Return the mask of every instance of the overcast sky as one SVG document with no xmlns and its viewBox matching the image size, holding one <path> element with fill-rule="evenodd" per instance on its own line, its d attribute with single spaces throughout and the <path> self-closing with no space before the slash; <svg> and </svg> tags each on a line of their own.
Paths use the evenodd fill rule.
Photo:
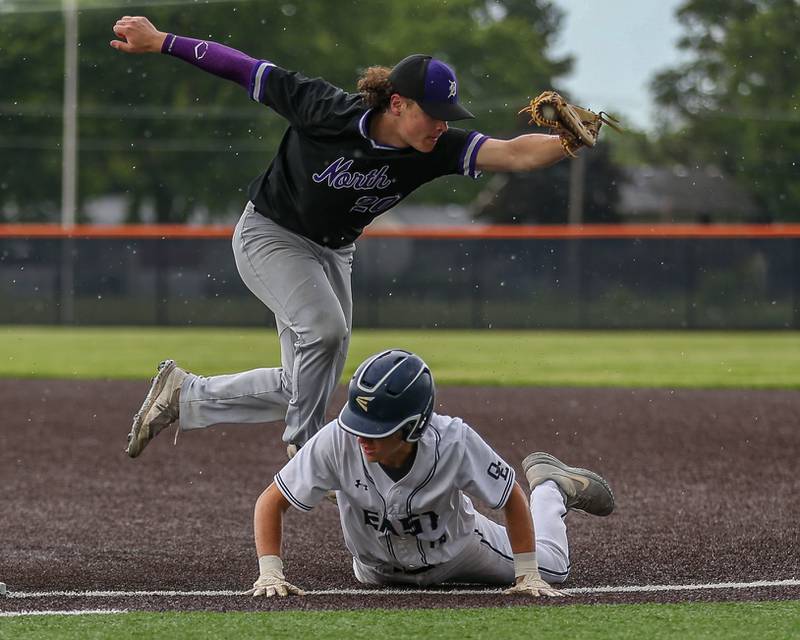
<svg viewBox="0 0 800 640">
<path fill-rule="evenodd" d="M 553 0 L 566 14 L 561 37 L 556 46 L 556 53 L 572 53 L 575 57 L 574 71 L 562 83 L 576 102 L 593 109 L 618 113 L 638 128 L 646 128 L 652 108 L 648 86 L 649 80 L 656 71 L 673 65 L 680 60 L 675 44 L 682 31 L 673 15 L 684 0 Z"/>
</svg>

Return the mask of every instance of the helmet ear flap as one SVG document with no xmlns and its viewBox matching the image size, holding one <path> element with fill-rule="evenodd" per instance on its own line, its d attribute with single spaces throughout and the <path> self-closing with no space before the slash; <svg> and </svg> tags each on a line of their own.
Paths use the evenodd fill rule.
<svg viewBox="0 0 800 640">
<path fill-rule="evenodd" d="M 425 410 L 416 421 L 403 429 L 403 439 L 407 442 L 416 442 L 421 438 L 430 420 L 433 411 L 434 395 L 431 395 L 429 402 Z"/>
</svg>

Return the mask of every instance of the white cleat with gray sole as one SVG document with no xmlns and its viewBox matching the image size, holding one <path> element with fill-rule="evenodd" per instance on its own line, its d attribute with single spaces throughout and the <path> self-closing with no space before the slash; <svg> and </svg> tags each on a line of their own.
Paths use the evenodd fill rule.
<svg viewBox="0 0 800 640">
<path fill-rule="evenodd" d="M 593 515 L 606 516 L 613 512 L 614 506 L 614 496 L 606 480 L 599 475 L 586 469 L 568 466 L 550 454 L 543 452 L 529 454 L 523 461 L 522 465 L 531 490 L 536 486 L 548 480 L 555 481 L 564 496 L 567 509 L 579 510 Z"/>
<path fill-rule="evenodd" d="M 126 453 L 132 458 L 139 456 L 142 451 L 155 436 L 178 420 L 179 414 L 180 389 L 187 376 L 187 372 L 177 366 L 173 360 L 166 360 L 159 364 L 157 373 L 152 381 L 150 389 L 140 409 L 134 416 L 131 430 L 128 436 L 128 442 Z"/>
</svg>

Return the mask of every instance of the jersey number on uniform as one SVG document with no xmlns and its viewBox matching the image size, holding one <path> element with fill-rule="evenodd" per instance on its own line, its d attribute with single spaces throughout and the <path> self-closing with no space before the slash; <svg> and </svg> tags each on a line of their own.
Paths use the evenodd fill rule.
<svg viewBox="0 0 800 640">
<path fill-rule="evenodd" d="M 402 197 L 399 193 L 395 195 L 379 198 L 375 196 L 362 196 L 357 199 L 354 205 L 350 210 L 351 213 L 368 213 L 377 215 L 387 210 L 396 204 Z"/>
</svg>

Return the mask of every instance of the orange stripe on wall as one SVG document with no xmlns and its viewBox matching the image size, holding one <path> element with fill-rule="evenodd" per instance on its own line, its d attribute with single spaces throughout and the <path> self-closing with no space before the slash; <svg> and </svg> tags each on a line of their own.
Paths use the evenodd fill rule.
<svg viewBox="0 0 800 640">
<path fill-rule="evenodd" d="M 231 236 L 233 228 L 229 226 L 150 225 L 77 225 L 68 229 L 56 224 L 6 224 L 0 226 L 0 237 L 27 238 L 126 238 L 134 239 L 153 238 L 224 238 Z"/>
<path fill-rule="evenodd" d="M 800 237 L 800 223 L 781 224 L 689 224 L 567 225 L 499 225 L 382 227 L 368 228 L 363 236 L 377 238 L 461 239 L 520 239 L 629 238 L 791 238 Z M 55 238 L 206 239 L 229 238 L 233 231 L 233 226 L 143 225 L 77 225 L 67 230 L 56 224 L 0 224 L 0 238 Z"/>
<path fill-rule="evenodd" d="M 752 225 L 723 225 L 667 224 L 657 225 L 641 224 L 619 225 L 598 225 L 503 225 L 451 227 L 403 227 L 392 229 L 382 229 L 368 230 L 367 235 L 374 237 L 458 238 L 544 239 L 597 238 L 642 238 L 651 237 L 662 238 L 773 237 L 800 237 L 800 224 Z"/>
</svg>

